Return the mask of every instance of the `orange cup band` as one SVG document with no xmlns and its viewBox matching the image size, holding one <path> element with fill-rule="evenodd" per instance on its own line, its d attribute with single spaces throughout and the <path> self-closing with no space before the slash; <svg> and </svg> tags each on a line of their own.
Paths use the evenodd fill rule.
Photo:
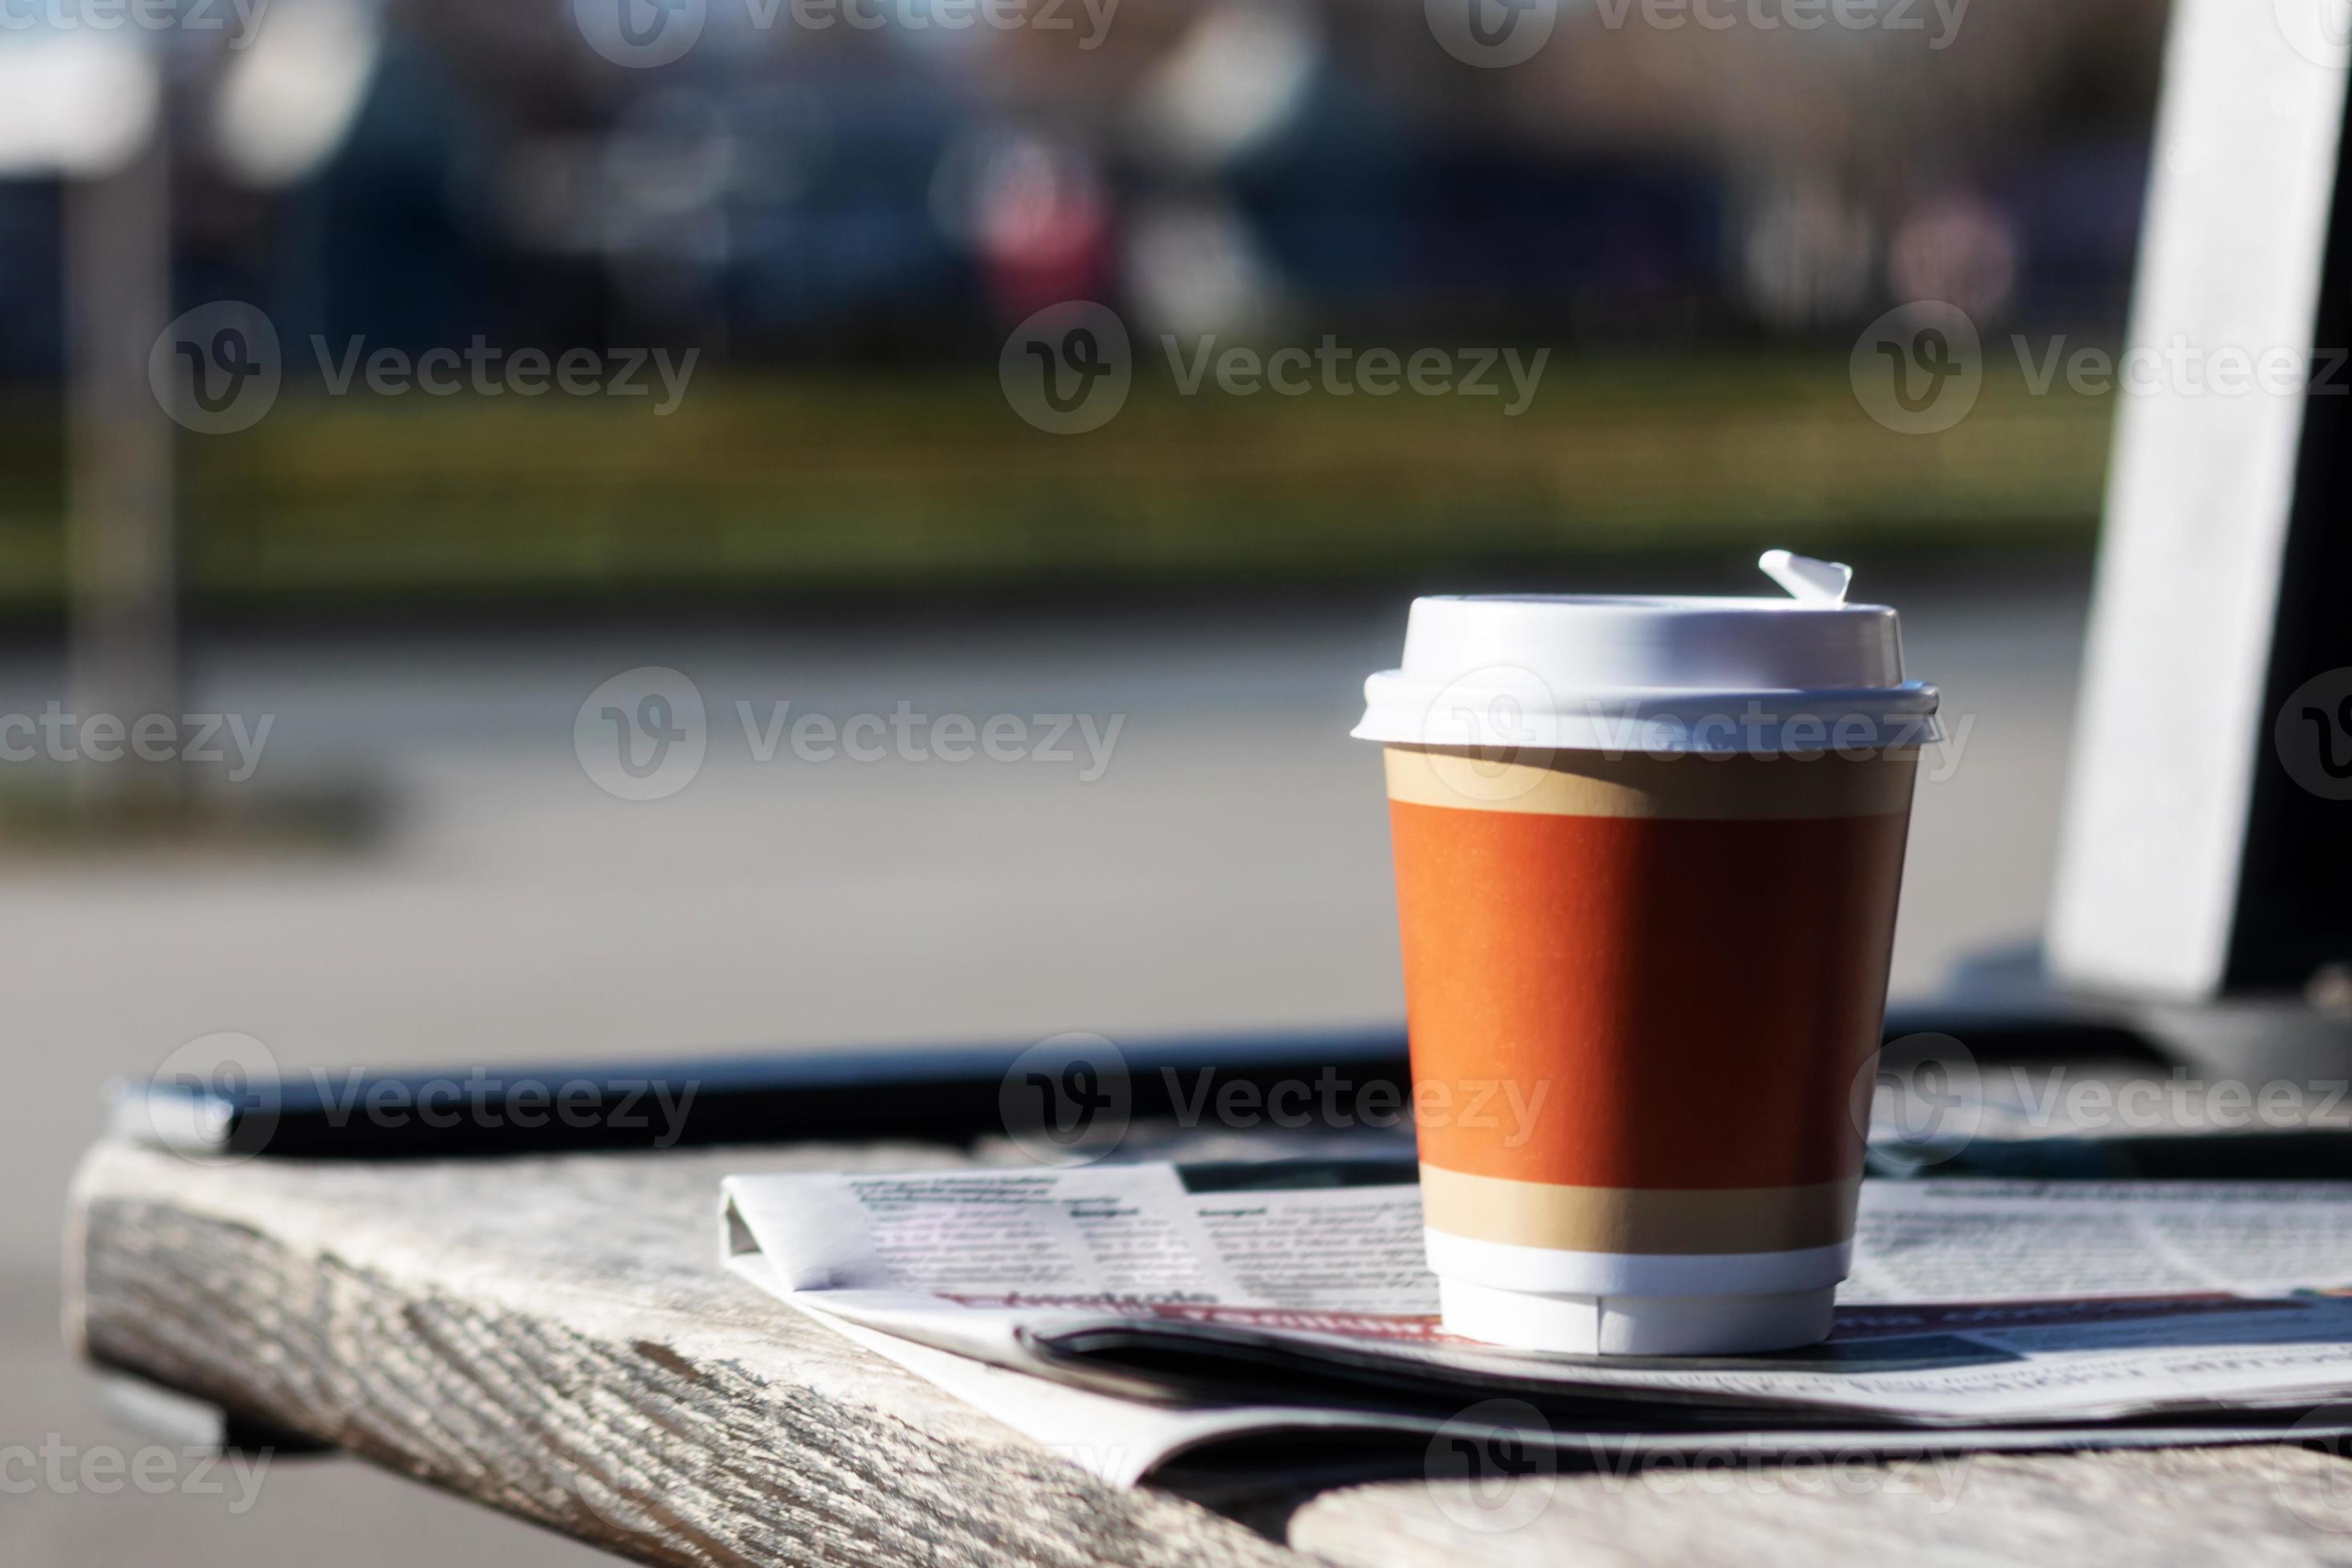
<svg viewBox="0 0 2352 1568">
<path fill-rule="evenodd" d="M 1391 747 L 1391 818 L 1415 1092 L 1436 1089 L 1446 1106 L 1525 1107 L 1524 1114 L 1423 1118 L 1422 1159 L 1443 1172 L 1545 1187 L 1634 1194 L 1838 1188 L 1860 1174 L 1863 1142 L 1849 1101 L 1878 1044 L 1916 759 L 1611 758 L 1579 752 L 1543 769 L 1452 757 L 1473 771 L 1449 782 L 1436 754 Z M 1671 1210 L 1620 1204 L 1607 1215 L 1664 1215 Z M 1621 1227 L 1633 1221 L 1605 1218 L 1561 1223 Z"/>
</svg>

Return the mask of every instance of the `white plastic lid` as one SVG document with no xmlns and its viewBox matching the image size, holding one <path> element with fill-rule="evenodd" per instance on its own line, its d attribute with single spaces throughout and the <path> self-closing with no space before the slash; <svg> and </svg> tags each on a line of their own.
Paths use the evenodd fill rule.
<svg viewBox="0 0 2352 1568">
<path fill-rule="evenodd" d="M 1367 710 L 1353 735 L 1389 743 L 1461 747 L 1741 753 L 1884 748 L 1937 740 L 1936 688 L 1905 679 L 1896 612 L 1887 606 L 1845 603 L 1846 567 L 1770 551 L 1759 563 L 1795 596 L 1751 598 L 1543 595 L 1439 596 L 1416 598 L 1411 610 L 1402 666 L 1366 680 Z"/>
</svg>

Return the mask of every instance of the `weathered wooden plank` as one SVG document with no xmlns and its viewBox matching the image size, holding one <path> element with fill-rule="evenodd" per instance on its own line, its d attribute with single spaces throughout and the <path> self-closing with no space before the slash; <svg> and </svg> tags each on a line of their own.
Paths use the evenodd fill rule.
<svg viewBox="0 0 2352 1568">
<path fill-rule="evenodd" d="M 2219 1562 L 2290 1565 L 2352 1563 L 2352 1461 L 2286 1445 L 2057 1455 L 1966 1455 L 1880 1465 L 1833 1455 L 1794 1465 L 1744 1462 L 1735 1446 L 1706 1467 L 1661 1466 L 1645 1472 L 1535 1475 L 1513 1481 L 1393 1482 L 1332 1491 L 1307 1502 L 1288 1521 L 1290 1544 L 1344 1568 L 1412 1568 L 1474 1561 L 1486 1568 L 1655 1564 L 1884 1568 L 2011 1568 L 2024 1563 L 2111 1563 L 2205 1568 Z"/>
<path fill-rule="evenodd" d="M 1234 1521 L 1164 1491 L 1112 1488 L 726 1275 L 715 1266 L 716 1183 L 729 1170 L 920 1166 L 955 1160 L 937 1148 L 900 1146 L 404 1164 L 195 1163 L 164 1153 L 109 1143 L 92 1152 L 77 1178 L 70 1323 L 89 1356 L 648 1563 L 718 1564 L 1290 1564 L 1296 1556 Z"/>
<path fill-rule="evenodd" d="M 1299 1563 L 1298 1552 L 1343 1564 L 1725 1562 L 1990 1563 L 2077 1557 L 2183 1563 L 2254 1553 L 2270 1562 L 2352 1563 L 2352 1463 L 2292 1446 L 2074 1456 L 1974 1456 L 1931 1464 L 1752 1464 L 1735 1448 L 1706 1468 L 1541 1476 L 1502 1491 L 1458 1482 L 1355 1485 L 1287 1506 L 1279 1482 L 1244 1490 L 1250 1518 L 1287 1539 L 1292 1551 L 1167 1491 L 1115 1489 L 729 1277 L 713 1259 L 717 1178 L 730 1170 L 936 1166 L 960 1157 L 920 1144 L 467 1163 L 213 1165 L 110 1144 L 93 1152 L 77 1181 L 73 1320 L 93 1358 L 640 1559 L 661 1563 Z"/>
</svg>

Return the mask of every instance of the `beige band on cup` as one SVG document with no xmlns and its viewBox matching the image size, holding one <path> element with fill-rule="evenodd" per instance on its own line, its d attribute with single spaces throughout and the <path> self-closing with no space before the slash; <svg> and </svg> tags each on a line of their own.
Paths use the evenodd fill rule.
<svg viewBox="0 0 2352 1568">
<path fill-rule="evenodd" d="M 1646 1255 L 1701 1255 L 1794 1250 L 1835 1245 L 1853 1237 L 1860 1176 L 1808 1186 L 1710 1190 L 1619 1189 L 1514 1181 L 1449 1171 L 1424 1163 L 1420 1168 L 1425 1224 L 1432 1229 L 1470 1239 L 1575 1251 Z"/>
<path fill-rule="evenodd" d="M 1575 816 L 1741 820 L 1832 818 L 1901 814 L 1911 805 L 1917 747 L 1893 748 L 1866 757 L 1724 756 L 1681 755 L 1668 758 L 1565 750 L 1543 753 L 1542 766 L 1529 761 L 1490 761 L 1465 752 L 1391 744 L 1384 748 L 1389 796 L 1394 801 L 1431 806 Z"/>
</svg>

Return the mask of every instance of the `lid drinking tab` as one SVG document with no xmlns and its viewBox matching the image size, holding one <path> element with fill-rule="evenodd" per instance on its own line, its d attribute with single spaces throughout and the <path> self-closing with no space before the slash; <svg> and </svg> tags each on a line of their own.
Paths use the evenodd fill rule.
<svg viewBox="0 0 2352 1568">
<path fill-rule="evenodd" d="M 1844 564 L 1796 554 L 1783 548 L 1765 552 L 1759 559 L 1759 567 L 1798 601 L 1832 605 L 1843 605 L 1853 577 L 1853 569 Z"/>
</svg>

